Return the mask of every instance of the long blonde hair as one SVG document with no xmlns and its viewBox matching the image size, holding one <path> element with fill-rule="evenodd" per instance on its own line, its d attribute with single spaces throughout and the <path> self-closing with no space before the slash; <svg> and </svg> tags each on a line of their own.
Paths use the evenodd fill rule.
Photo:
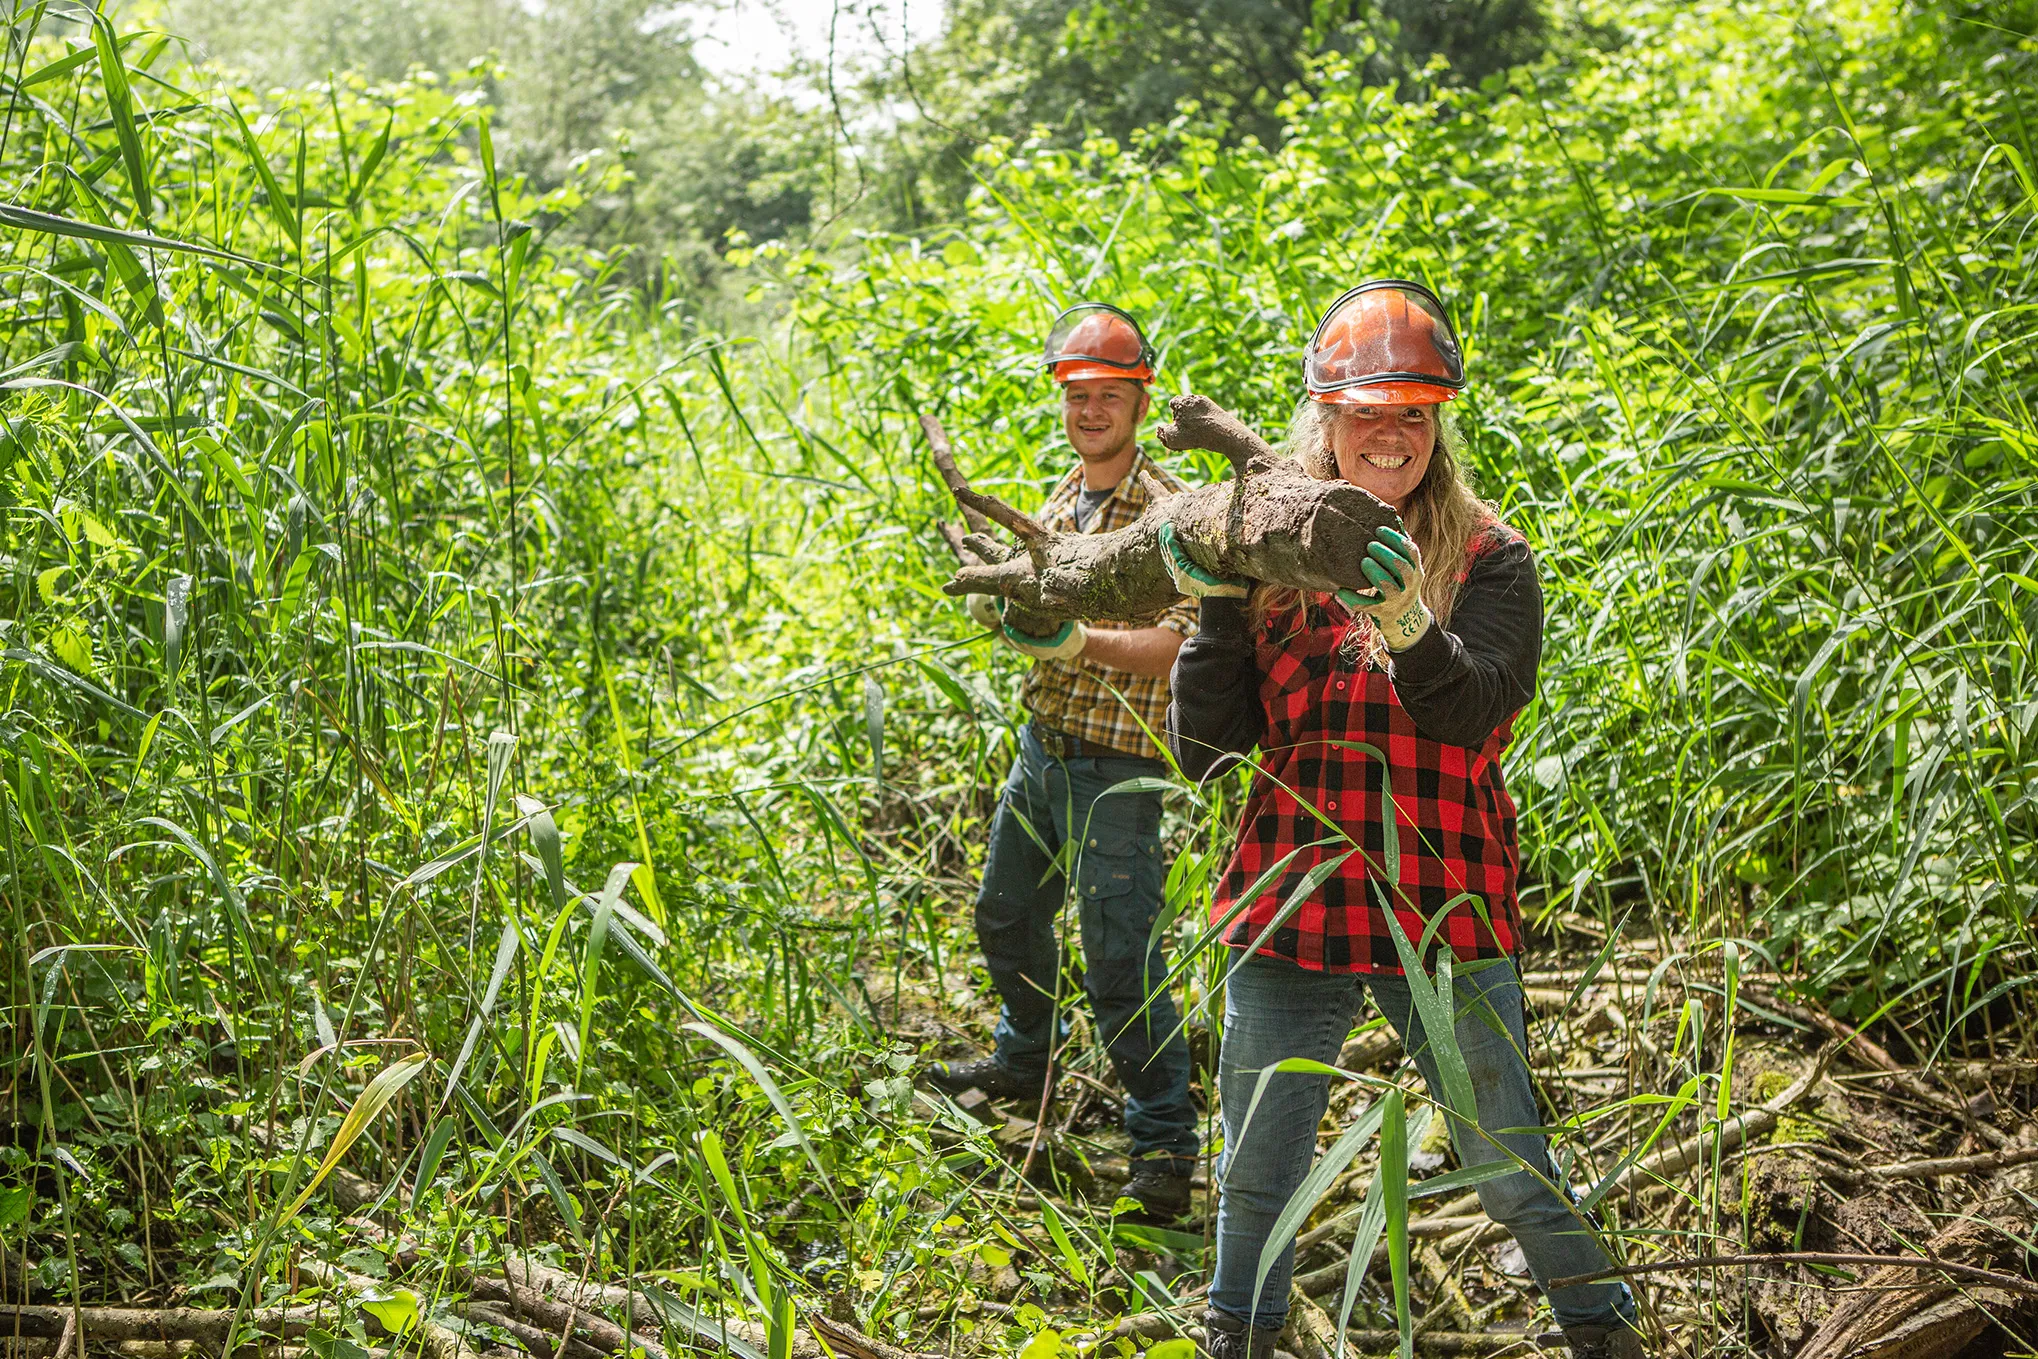
<svg viewBox="0 0 2038 1359">
<path fill-rule="evenodd" d="M 1476 496 L 1463 460 L 1463 437 L 1453 408 L 1439 405 L 1436 439 L 1427 470 L 1401 515 L 1421 555 L 1424 575 L 1422 595 L 1440 627 L 1447 624 L 1454 608 L 1470 541 L 1498 520 L 1496 509 Z M 1280 450 L 1317 480 L 1341 479 L 1330 439 L 1334 421 L 1344 417 L 1346 408 L 1305 397 L 1298 405 Z M 1249 615 L 1256 627 L 1271 617 L 1301 605 L 1304 593 L 1291 587 L 1260 587 L 1253 592 Z M 1379 658 L 1378 630 L 1367 628 L 1372 640 L 1367 661 Z"/>
</svg>

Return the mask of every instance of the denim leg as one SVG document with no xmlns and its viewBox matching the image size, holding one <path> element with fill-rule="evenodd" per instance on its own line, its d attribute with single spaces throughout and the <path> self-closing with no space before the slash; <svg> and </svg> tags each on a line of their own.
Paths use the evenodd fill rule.
<svg viewBox="0 0 2038 1359">
<path fill-rule="evenodd" d="M 1334 1062 L 1357 1007 L 1358 985 L 1354 975 L 1314 972 L 1284 960 L 1255 956 L 1237 968 L 1227 985 L 1224 1035 L 1219 1070 L 1225 1140 L 1218 1168 L 1221 1194 L 1216 1230 L 1216 1262 L 1208 1298 L 1213 1309 L 1254 1325 L 1277 1329 L 1285 1323 L 1295 1251 L 1292 1236 L 1272 1263 L 1256 1305 L 1251 1293 L 1261 1254 L 1274 1224 L 1314 1160 L 1318 1127 L 1328 1104 L 1329 1076 L 1282 1072 L 1268 1077 L 1256 1107 L 1252 1107 L 1260 1069 L 1291 1056 Z"/>
<path fill-rule="evenodd" d="M 1029 732 L 1021 732 L 1020 750 L 993 817 L 987 858 L 975 914 L 978 940 L 1003 1006 L 994 1032 L 995 1054 L 1002 1066 L 1026 1078 L 1038 1077 L 1045 1069 L 1049 1053 L 1055 988 L 1061 961 L 1053 928 L 1064 897 L 1064 876 L 1051 870 L 1053 853 L 1061 843 L 1047 778 L 1047 758 Z M 1036 835 L 1048 845 L 1047 853 L 1034 841 Z"/>
<path fill-rule="evenodd" d="M 1159 845 L 1160 797 L 1152 791 L 1105 793 L 1110 788 L 1131 778 L 1162 776 L 1166 769 L 1155 760 L 1099 758 L 1068 761 L 1071 805 L 1077 812 L 1069 833 L 1076 846 L 1075 872 L 1083 946 L 1085 987 L 1100 1035 L 1127 1096 L 1124 1122 L 1134 1157 L 1159 1153 L 1193 1157 L 1198 1149 L 1195 1109 L 1189 1095 L 1190 1058 L 1174 999 L 1161 985 L 1167 973 L 1163 949 L 1148 943 L 1162 905 L 1165 873 Z"/>
<path fill-rule="evenodd" d="M 1523 996 L 1514 964 L 1504 961 L 1456 978 L 1454 1030 L 1473 1086 L 1479 1132 L 1453 1115 L 1450 1130 L 1460 1164 L 1468 1167 L 1513 1156 L 1545 1177 L 1522 1170 L 1480 1183 L 1477 1192 L 1487 1216 L 1511 1230 L 1561 1326 L 1606 1325 L 1635 1316 L 1627 1287 L 1617 1279 L 1550 1292 L 1547 1280 L 1607 1268 L 1611 1263 L 1596 1237 L 1576 1212 L 1567 1184 L 1561 1195 L 1550 1186 L 1561 1183 L 1542 1132 L 1498 1133 L 1498 1129 L 1539 1127 L 1541 1122 L 1527 1063 Z M 1399 974 L 1367 977 L 1376 1004 L 1403 1039 L 1434 1099 L 1445 1099 L 1435 1054 L 1414 1008 L 1407 979 Z"/>
</svg>

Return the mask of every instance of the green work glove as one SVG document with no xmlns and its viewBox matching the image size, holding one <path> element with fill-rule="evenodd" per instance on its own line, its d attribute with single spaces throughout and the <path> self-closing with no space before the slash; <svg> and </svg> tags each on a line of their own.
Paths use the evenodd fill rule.
<svg viewBox="0 0 2038 1359">
<path fill-rule="evenodd" d="M 986 628 L 996 628 L 1000 626 L 1002 617 L 1002 601 L 1000 597 L 987 594 L 971 593 L 965 596 L 965 606 L 968 616 L 979 625 Z"/>
<path fill-rule="evenodd" d="M 1349 607 L 1373 617 L 1390 652 L 1404 651 L 1415 645 L 1433 625 L 1433 616 L 1420 597 L 1424 576 L 1419 550 L 1409 537 L 1387 526 L 1379 527 L 1360 568 L 1373 586 L 1370 595 L 1340 588 L 1336 596 Z"/>
<path fill-rule="evenodd" d="M 1003 639 L 1016 650 L 1035 659 L 1065 661 L 1074 659 L 1081 654 L 1087 643 L 1087 632 L 1082 622 L 1072 620 L 1064 622 L 1056 632 L 1045 637 L 1037 637 L 1017 631 L 1008 624 L 1001 628 Z"/>
<path fill-rule="evenodd" d="M 1216 575 L 1195 564 L 1177 546 L 1172 523 L 1163 522 L 1159 528 L 1158 537 L 1169 572 L 1181 594 L 1194 598 L 1246 598 L 1250 582 L 1241 578 L 1227 578 Z"/>
</svg>

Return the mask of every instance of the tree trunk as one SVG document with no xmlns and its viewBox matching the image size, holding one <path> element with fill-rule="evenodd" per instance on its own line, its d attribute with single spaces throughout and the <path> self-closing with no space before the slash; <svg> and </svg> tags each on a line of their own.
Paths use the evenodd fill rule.
<svg viewBox="0 0 2038 1359">
<path fill-rule="evenodd" d="M 1130 620 L 1154 616 L 1180 598 L 1157 537 L 1162 524 L 1172 524 L 1178 549 L 1197 565 L 1213 573 L 1313 591 L 1369 587 L 1359 565 L 1379 526 L 1402 526 L 1393 508 L 1349 482 L 1316 480 L 1291 461 L 1278 458 L 1264 440 L 1206 397 L 1190 394 L 1170 399 L 1171 421 L 1157 431 L 1161 444 L 1173 450 L 1203 449 L 1222 453 L 1237 473 L 1224 482 L 1173 494 L 1149 482 L 1150 505 L 1138 521 L 1122 529 L 1100 534 L 1053 533 L 996 498 L 973 490 L 957 468 L 938 422 L 922 417 L 944 481 L 967 516 L 972 510 L 1018 535 L 1017 549 L 975 532 L 960 539 L 982 562 L 962 567 L 943 589 L 952 596 L 976 592 L 999 595 L 1030 612 L 1057 618 Z"/>
</svg>

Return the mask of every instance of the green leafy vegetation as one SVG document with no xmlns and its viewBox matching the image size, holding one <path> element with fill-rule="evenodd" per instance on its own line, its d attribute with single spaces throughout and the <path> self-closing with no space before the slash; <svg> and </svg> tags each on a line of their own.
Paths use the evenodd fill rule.
<svg viewBox="0 0 2038 1359">
<path fill-rule="evenodd" d="M 989 1126 L 913 1092 L 920 1057 L 980 1039 L 987 1006 L 968 911 L 1021 673 L 945 596 L 944 496 L 917 419 L 938 414 L 977 486 L 1030 502 L 1068 462 L 1034 349 L 1061 304 L 1107 297 L 1150 323 L 1169 390 L 1203 392 L 1270 434 L 1287 422 L 1314 309 L 1363 275 L 1422 277 L 1452 302 L 1474 380 L 1459 409 L 1482 489 L 1535 544 L 1550 615 L 1541 687 L 1510 752 L 1537 930 L 1528 970 L 1559 1153 L 1634 1261 L 1810 1246 L 1913 1250 L 1937 1228 L 1907 1199 L 1867 1225 L 1743 1151 L 1804 1096 L 1805 1030 L 1859 1025 L 1892 1051 L 1924 1119 L 1864 1133 L 1865 1082 L 1829 1083 L 1789 1125 L 1847 1134 L 1857 1163 L 1998 1146 L 2030 1108 L 2005 1056 L 2031 1053 L 2038 425 L 2032 8 L 1839 0 L 1801 13 L 1716 4 L 1586 5 L 1454 77 L 1369 15 L 1302 14 L 1274 84 L 1240 85 L 1231 106 L 1171 114 L 1174 88 L 1101 107 L 1078 89 L 1126 37 L 1101 7 L 967 4 L 920 72 L 949 86 L 863 151 L 879 207 L 819 230 L 817 175 L 858 174 L 834 132 L 678 150 L 655 166 L 592 154 L 567 99 L 505 140 L 491 68 L 374 66 L 372 42 L 336 46 L 364 75 L 251 89 L 153 30 L 36 7 L 11 32 L 0 146 L 4 871 L 12 1077 L 0 1171 L 0 1287 L 16 1302 L 324 1308 L 311 1347 L 525 1347 L 573 1327 L 778 1357 L 812 1346 L 1181 1354 L 1207 1237 L 1113 1219 L 1109 1074 L 1078 1017 L 1071 1091 L 1046 1119 Z M 1428 1105 L 1361 1030 L 1376 1067 L 1333 1111 L 1387 1130 L 1326 1187 L 1311 1246 L 1305 1271 L 1381 1349 L 1428 1329 L 1523 1328 L 1534 1302 L 1471 1232 L 1445 1253 L 1418 1227 Z M 1209 1002 L 1227 963 L 1203 931 L 1239 791 L 1225 783 L 1170 794 L 1173 929 L 1189 1008 Z M 1788 1311 L 1717 1272 L 1658 1298 L 1653 1319 L 1674 1336 L 1791 1338 Z M 496 1290 L 552 1269 L 616 1286 L 583 1317 L 527 1325 Z M 1259 8 L 1158 4 L 1125 11 L 1161 47 Z M 967 52 L 996 50 L 1033 85 L 970 89 Z M 704 310 L 660 268 L 711 274 L 744 302 Z M 694 80 L 680 42 L 629 58 Z M 1963 1211 L 1950 1182 L 1910 1178 L 1932 1211 Z M 1191 1022 L 1205 1069 L 1219 1039 L 1207 1004 Z M 996 97 L 964 138 L 939 113 Z M 728 118 L 707 94 L 656 119 Z M 697 162 L 731 187 L 681 196 Z M 672 188 L 632 226 L 619 203 Z M 1063 31 L 1070 65 L 1033 57 Z"/>
</svg>

